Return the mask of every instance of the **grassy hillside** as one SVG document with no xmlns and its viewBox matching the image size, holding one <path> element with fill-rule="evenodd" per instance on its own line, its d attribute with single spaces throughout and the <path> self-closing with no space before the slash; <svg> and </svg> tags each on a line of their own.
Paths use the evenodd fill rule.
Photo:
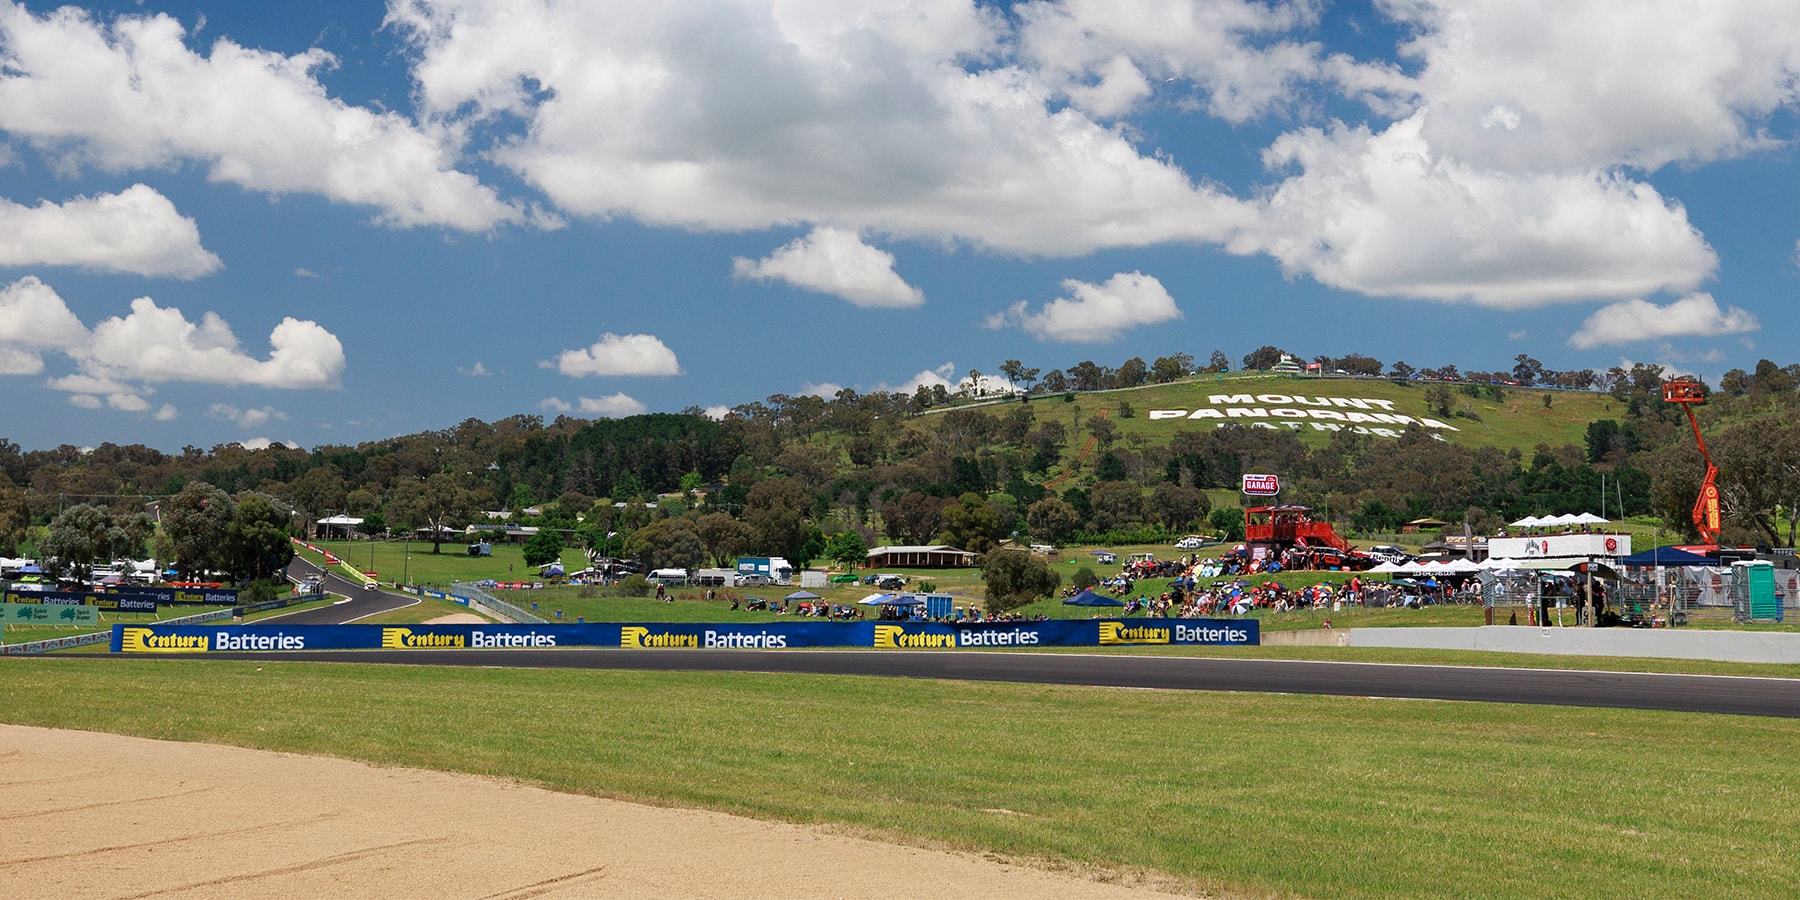
<svg viewBox="0 0 1800 900">
<path fill-rule="evenodd" d="M 1497 401 L 1490 386 L 1480 386 L 1479 395 L 1461 385 L 1450 385 L 1452 415 L 1447 417 L 1430 412 L 1426 398 L 1427 383 L 1354 378 L 1324 378 L 1233 373 L 1198 377 L 1174 383 L 1081 394 L 1066 403 L 1062 395 L 1034 397 L 1030 402 L 1039 421 L 1058 421 L 1071 429 L 1071 444 L 1078 447 L 1085 438 L 1085 425 L 1098 413 L 1115 420 L 1122 443 L 1140 439 L 1151 445 L 1163 445 L 1180 429 L 1213 427 L 1222 421 L 1279 423 L 1284 420 L 1151 418 L 1151 410 L 1193 410 L 1247 405 L 1210 401 L 1214 395 L 1299 396 L 1312 400 L 1322 397 L 1388 401 L 1392 414 L 1435 418 L 1457 429 L 1439 431 L 1447 440 L 1471 446 L 1490 446 L 1529 453 L 1538 445 L 1582 444 L 1590 421 L 1621 417 L 1623 410 L 1615 399 L 1600 393 L 1500 387 Z M 1331 432 L 1313 428 L 1309 420 L 1296 433 L 1310 446 L 1328 442 Z M 1258 403 L 1249 406 L 1311 408 L 1304 404 Z M 1119 418 L 1121 401 L 1132 406 L 1132 418 Z M 1551 399 L 1550 407 L 1543 404 L 1547 393 Z M 1355 411 L 1337 406 L 1339 412 Z M 1404 426 L 1364 425 L 1396 428 Z"/>
</svg>

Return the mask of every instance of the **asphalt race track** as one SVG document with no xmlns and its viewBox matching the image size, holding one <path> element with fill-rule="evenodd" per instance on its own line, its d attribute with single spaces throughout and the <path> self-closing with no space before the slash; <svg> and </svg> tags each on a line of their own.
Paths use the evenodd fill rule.
<svg viewBox="0 0 1800 900">
<path fill-rule="evenodd" d="M 344 595 L 348 600 L 331 605 L 263 618 L 259 621 L 277 625 L 298 624 L 321 625 L 348 624 L 367 617 L 417 604 L 420 599 L 410 595 L 364 590 L 360 583 L 323 569 L 297 556 L 288 566 L 287 574 L 296 581 L 311 577 L 321 577 L 324 588 L 330 593 Z"/>
<path fill-rule="evenodd" d="M 476 650 L 324 651 L 257 653 L 254 659 L 413 665 L 747 672 L 923 678 L 1179 690 L 1208 690 L 1622 708 L 1800 718 L 1800 680 L 1766 678 L 1271 660 L 965 651 L 946 652 L 581 649 L 529 650 Z M 246 654 L 182 655 L 186 660 L 198 657 L 244 659 Z"/>
</svg>

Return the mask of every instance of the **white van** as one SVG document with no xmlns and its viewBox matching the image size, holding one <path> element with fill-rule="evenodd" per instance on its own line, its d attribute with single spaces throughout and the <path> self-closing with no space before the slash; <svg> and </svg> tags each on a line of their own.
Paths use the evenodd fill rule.
<svg viewBox="0 0 1800 900">
<path fill-rule="evenodd" d="M 678 568 L 652 570 L 647 579 L 652 583 L 670 586 L 685 586 L 689 580 L 687 570 Z"/>
</svg>

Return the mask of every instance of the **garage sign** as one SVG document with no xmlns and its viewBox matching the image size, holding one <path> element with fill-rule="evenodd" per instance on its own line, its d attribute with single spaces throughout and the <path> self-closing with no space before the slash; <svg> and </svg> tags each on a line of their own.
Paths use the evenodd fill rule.
<svg viewBox="0 0 1800 900">
<path fill-rule="evenodd" d="M 1249 496 L 1268 497 L 1278 495 L 1280 488 L 1278 477 L 1273 475 L 1243 474 L 1242 479 L 1242 493 Z"/>
</svg>

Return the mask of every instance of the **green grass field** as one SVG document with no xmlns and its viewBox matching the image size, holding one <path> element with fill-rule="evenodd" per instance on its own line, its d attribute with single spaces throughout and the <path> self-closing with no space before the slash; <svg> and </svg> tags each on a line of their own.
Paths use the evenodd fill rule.
<svg viewBox="0 0 1800 900">
<path fill-rule="evenodd" d="M 1029 403 L 1039 421 L 1059 421 L 1076 434 L 1076 419 L 1083 423 L 1102 410 L 1116 423 L 1122 441 L 1139 435 L 1152 444 L 1163 445 L 1180 428 L 1208 428 L 1220 420 L 1149 419 L 1151 409 L 1194 409 L 1213 406 L 1208 399 L 1215 394 L 1271 394 L 1388 400 L 1397 414 L 1436 418 L 1458 429 L 1444 433 L 1449 441 L 1474 446 L 1490 446 L 1529 453 L 1538 445 L 1582 444 L 1588 424 L 1593 420 L 1623 417 L 1621 405 L 1606 394 L 1522 388 L 1501 388 L 1504 399 L 1496 402 L 1486 390 L 1473 398 L 1458 385 L 1452 385 L 1451 418 L 1428 412 L 1424 382 L 1399 383 L 1383 379 L 1321 378 L 1232 372 L 1223 376 L 1206 375 L 1162 385 L 1076 395 L 1074 400 L 1066 403 L 1060 395 L 1034 397 Z M 1295 433 L 1308 445 L 1324 445 L 1330 433 L 1305 427 Z M 1117 415 L 1121 401 L 1131 404 L 1134 416 L 1126 420 Z M 1005 412 L 1007 403 L 981 406 L 989 412 Z M 1551 394 L 1551 406 L 1542 404 L 1545 393 Z"/>
<path fill-rule="evenodd" d="M 1789 776 L 1800 723 L 1785 720 L 1548 707 L 795 676 L 500 670 L 175 660 L 0 660 L 0 694 L 33 699 L 0 709 L 5 722 L 230 744 L 519 779 L 563 791 L 732 812 L 770 820 L 837 824 L 858 833 L 900 842 L 1167 877 L 1188 890 L 1256 895 L 1566 897 L 1665 896 L 1788 897 L 1800 876 L 1791 841 L 1796 790 Z"/>
</svg>

